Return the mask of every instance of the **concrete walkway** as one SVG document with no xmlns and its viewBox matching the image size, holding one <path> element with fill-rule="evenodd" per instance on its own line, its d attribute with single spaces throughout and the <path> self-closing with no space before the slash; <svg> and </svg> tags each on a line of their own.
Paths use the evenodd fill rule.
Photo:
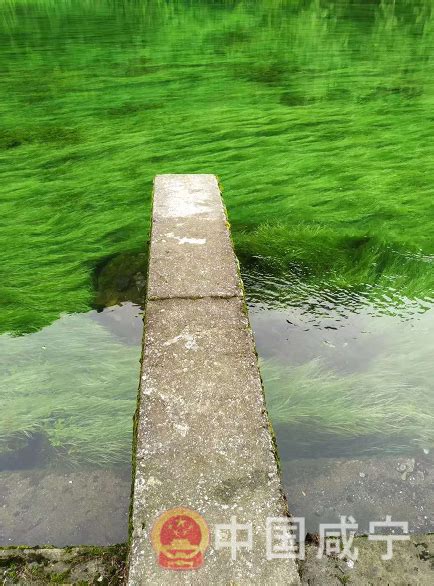
<svg viewBox="0 0 434 586">
<path fill-rule="evenodd" d="M 232 248 L 225 212 L 216 178 L 211 175 L 162 175 L 155 182 L 143 359 L 136 426 L 136 459 L 128 585 L 208 584 L 250 584 L 280 585 L 300 584 L 295 563 L 292 559 L 266 559 L 266 518 L 287 516 L 287 507 L 282 491 L 251 331 L 249 327 L 237 261 Z M 166 510 L 184 506 L 194 512 L 176 511 L 156 521 Z M 236 532 L 238 548 L 230 538 L 235 523 L 245 525 Z"/>
</svg>

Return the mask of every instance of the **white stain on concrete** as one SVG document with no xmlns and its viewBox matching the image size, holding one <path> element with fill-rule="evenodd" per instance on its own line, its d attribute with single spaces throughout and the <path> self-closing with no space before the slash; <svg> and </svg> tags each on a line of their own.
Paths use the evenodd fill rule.
<svg viewBox="0 0 434 586">
<path fill-rule="evenodd" d="M 165 217 L 188 217 L 200 214 L 210 212 L 210 207 L 206 204 L 206 200 L 202 199 L 198 199 L 195 201 L 189 201 L 185 198 L 178 197 L 172 199 L 170 205 L 167 205 L 162 213 Z"/>
<path fill-rule="evenodd" d="M 198 351 L 198 346 L 196 338 L 194 335 L 187 333 L 183 333 L 167 341 L 162 345 L 169 346 L 176 343 L 180 342 L 185 342 L 184 347 L 188 350 Z"/>
<path fill-rule="evenodd" d="M 154 215 L 165 218 L 188 217 L 203 214 L 209 217 L 216 217 L 216 202 L 220 205 L 220 198 L 218 184 L 215 177 L 211 175 L 196 175 L 185 176 L 168 175 L 170 176 L 161 175 L 156 178 L 155 184 Z"/>
<path fill-rule="evenodd" d="M 186 424 L 174 424 L 175 429 L 179 432 L 182 437 L 184 437 L 186 436 L 188 431 L 189 431 L 189 426 Z"/>
<path fill-rule="evenodd" d="M 165 234 L 166 237 L 178 240 L 179 244 L 185 244 L 202 245 L 206 244 L 206 238 L 197 238 L 181 237 L 177 236 L 172 232 Z"/>
<path fill-rule="evenodd" d="M 206 239 L 205 238 L 201 239 L 195 238 L 190 238 L 184 237 L 179 239 L 179 243 L 182 244 L 191 244 L 202 245 L 206 243 Z"/>
<path fill-rule="evenodd" d="M 162 484 L 162 482 L 160 480 L 153 476 L 150 476 L 147 481 L 147 484 L 150 486 L 157 486 Z"/>
</svg>

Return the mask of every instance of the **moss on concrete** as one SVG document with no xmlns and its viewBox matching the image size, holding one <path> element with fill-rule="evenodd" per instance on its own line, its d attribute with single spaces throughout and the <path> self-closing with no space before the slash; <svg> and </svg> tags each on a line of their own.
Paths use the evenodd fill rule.
<svg viewBox="0 0 434 586">
<path fill-rule="evenodd" d="M 126 545 L 122 544 L 109 547 L 70 547 L 61 549 L 49 547 L 38 548 L 16 547 L 0 548 L 0 577 L 4 586 L 15 584 L 37 585 L 50 584 L 84 585 L 95 584 L 110 586 L 124 583 L 125 573 Z"/>
<path fill-rule="evenodd" d="M 324 556 L 319 560 L 317 556 L 318 546 L 313 543 L 306 546 L 306 558 L 299 566 L 302 584 L 312 586 L 339 586 L 344 583 L 353 586 L 374 586 L 378 585 L 397 586 L 409 585 L 430 586 L 434 583 L 434 534 L 427 535 L 413 535 L 409 541 L 399 542 L 393 542 L 393 558 L 388 561 L 383 561 L 380 556 L 386 553 L 386 543 L 369 541 L 366 537 L 359 537 L 354 540 L 354 544 L 359 550 L 358 560 L 353 564 L 346 559 Z"/>
<path fill-rule="evenodd" d="M 394 557 L 389 561 L 381 561 L 381 554 L 385 553 L 386 544 L 379 542 L 371 542 L 365 537 L 357 537 L 353 543 L 359 550 L 358 560 L 353 564 L 348 564 L 348 560 L 325 556 L 321 559 L 317 558 L 317 541 L 314 535 L 306 549 L 306 559 L 299 564 L 302 584 L 313 586 L 338 586 L 345 584 L 356 586 L 375 586 L 379 584 L 386 584 L 390 586 L 413 584 L 420 586 L 431 586 L 434 582 L 434 534 L 413 535 L 409 542 L 395 543 L 393 547 Z M 51 547 L 31 548 L 23 546 L 0 548 L 0 578 L 5 586 L 16 584 L 36 585 L 59 584 L 82 586 L 91 584 L 107 586 L 124 584 L 125 578 L 125 561 L 127 553 L 127 546 L 123 544 L 110 547 L 72 547 L 60 549 Z"/>
</svg>

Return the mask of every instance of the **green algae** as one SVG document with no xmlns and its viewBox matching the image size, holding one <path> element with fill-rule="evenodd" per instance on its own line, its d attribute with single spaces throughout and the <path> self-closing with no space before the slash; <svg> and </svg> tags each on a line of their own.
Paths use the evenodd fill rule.
<svg viewBox="0 0 434 586">
<path fill-rule="evenodd" d="M 46 547 L 5 547 L 0 549 L 1 556 L 0 563 L 2 570 L 3 584 L 33 584 L 37 585 L 48 584 L 67 584 L 86 585 L 90 584 L 119 585 L 125 582 L 127 547 L 123 543 L 114 546 L 104 547 L 87 546 L 60 548 Z M 64 569 L 61 571 L 56 571 L 59 567 Z"/>
</svg>

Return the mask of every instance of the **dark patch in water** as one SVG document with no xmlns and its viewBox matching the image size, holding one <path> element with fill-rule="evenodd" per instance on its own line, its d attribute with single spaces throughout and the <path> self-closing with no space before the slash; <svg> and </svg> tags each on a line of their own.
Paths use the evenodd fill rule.
<svg viewBox="0 0 434 586">
<path fill-rule="evenodd" d="M 315 426 L 293 424 L 287 425 L 277 424 L 273 426 L 277 439 L 281 459 L 286 460 L 301 458 L 311 458 L 315 459 L 324 457 L 345 458 L 373 456 L 384 453 L 384 438 L 377 435 L 371 435 L 360 437 L 344 437 L 339 434 L 333 435 L 319 431 Z M 413 454 L 415 447 L 409 444 L 408 438 L 395 436 L 396 449 L 389 449 L 389 453 Z"/>
<path fill-rule="evenodd" d="M 8 451 L 0 452 L 0 471 L 9 470 L 19 470 L 30 469 L 38 466 L 41 467 L 47 464 L 53 452 L 53 450 L 46 435 L 42 433 L 36 433 L 11 439 Z"/>
<path fill-rule="evenodd" d="M 285 76 L 288 72 L 284 64 L 280 63 L 265 63 L 252 64 L 250 67 L 244 67 L 236 66 L 235 69 L 237 77 L 242 77 L 250 81 L 268 85 L 274 85 L 282 82 Z"/>
<path fill-rule="evenodd" d="M 54 126 L 46 126 L 42 127 L 36 127 L 7 129 L 7 128 L 0 129 L 0 149 L 6 150 L 18 147 L 25 144 L 40 143 L 50 143 L 71 145 L 79 143 L 81 139 L 79 129 Z"/>
<path fill-rule="evenodd" d="M 107 112 L 110 116 L 126 116 L 134 114 L 141 112 L 145 112 L 151 110 L 163 108 L 163 104 L 150 102 L 148 103 L 125 103 L 115 107 L 109 109 Z"/>
<path fill-rule="evenodd" d="M 367 94 L 358 98 L 358 102 L 367 102 L 375 100 L 381 100 L 390 97 L 398 97 L 404 100 L 412 100 L 419 97 L 424 93 L 422 88 L 413 86 L 381 86 L 381 85 L 376 88 Z"/>
<path fill-rule="evenodd" d="M 215 45 L 215 51 L 218 53 L 224 53 L 227 47 L 232 47 L 236 45 L 243 44 L 251 41 L 252 35 L 249 31 L 233 29 L 222 32 L 217 33 L 213 32 L 207 35 L 206 41 L 214 45 Z"/>
<path fill-rule="evenodd" d="M 327 99 L 331 101 L 340 100 L 347 100 L 351 98 L 352 97 L 352 93 L 349 89 L 345 88 L 333 88 L 327 91 Z"/>
<path fill-rule="evenodd" d="M 158 70 L 160 66 L 152 65 L 151 64 L 150 60 L 145 57 L 140 57 L 136 60 L 130 61 L 125 68 L 122 73 L 129 77 L 137 77 L 150 74 Z"/>
<path fill-rule="evenodd" d="M 94 283 L 96 292 L 95 296 L 94 307 L 99 310 L 128 301 L 143 306 L 144 300 L 147 270 L 147 253 L 124 253 L 105 260 L 95 268 L 94 277 Z"/>
</svg>

